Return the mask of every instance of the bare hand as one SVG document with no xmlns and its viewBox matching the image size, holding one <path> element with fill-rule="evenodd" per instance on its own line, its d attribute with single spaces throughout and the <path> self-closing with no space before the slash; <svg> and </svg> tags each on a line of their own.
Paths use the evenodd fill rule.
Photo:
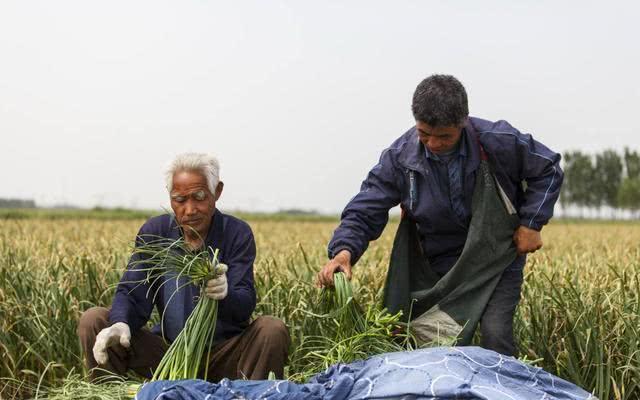
<svg viewBox="0 0 640 400">
<path fill-rule="evenodd" d="M 319 287 L 326 287 L 334 285 L 333 276 L 336 271 L 340 271 L 344 272 L 348 280 L 351 280 L 352 275 L 351 268 L 351 253 L 347 250 L 342 250 L 331 260 L 325 265 L 317 275 L 316 286 Z"/>
<path fill-rule="evenodd" d="M 521 225 L 516 230 L 513 236 L 513 240 L 515 244 L 517 249 L 517 253 L 521 255 L 534 252 L 541 248 L 543 244 L 540 232 L 526 227 Z"/>
</svg>

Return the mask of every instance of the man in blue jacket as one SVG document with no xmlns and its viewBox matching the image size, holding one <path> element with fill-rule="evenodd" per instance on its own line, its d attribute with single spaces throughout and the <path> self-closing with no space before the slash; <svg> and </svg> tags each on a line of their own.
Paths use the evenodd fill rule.
<svg viewBox="0 0 640 400">
<path fill-rule="evenodd" d="M 333 285 L 333 273 L 341 269 L 350 279 L 351 269 L 367 248 L 370 241 L 380 236 L 388 220 L 388 209 L 400 204 L 406 217 L 416 222 L 423 253 L 432 269 L 440 276 L 444 276 L 456 262 L 464 247 L 471 217 L 471 202 L 482 151 L 486 154 L 499 184 L 517 212 L 520 223 L 513 234 L 513 241 L 519 257 L 505 270 L 486 307 L 480 322 L 483 347 L 508 355 L 517 354 L 513 336 L 513 318 L 520 296 L 526 254 L 534 252 L 542 247 L 541 228 L 551 219 L 564 175 L 559 165 L 560 156 L 526 134 L 520 132 L 505 121 L 493 122 L 469 116 L 466 90 L 456 78 L 446 75 L 432 75 L 419 84 L 413 96 L 412 111 L 417 124 L 383 151 L 378 164 L 374 166 L 362 184 L 360 192 L 348 203 L 342 214 L 341 222 L 328 246 L 329 261 L 318 274 L 318 283 L 323 286 Z"/>
<path fill-rule="evenodd" d="M 219 250 L 218 259 L 228 267 L 227 272 L 207 282 L 204 290 L 192 284 L 185 286 L 176 292 L 177 278 L 162 278 L 173 281 L 145 283 L 146 271 L 139 270 L 134 255 L 118 286 L 111 309 L 95 306 L 81 315 L 78 331 L 87 367 L 95 378 L 105 373 L 97 368 L 124 376 L 129 369 L 149 378 L 172 341 L 176 339 L 194 308 L 201 293 L 218 301 L 218 314 L 211 357 L 208 380 L 217 381 L 224 377 L 231 378 L 266 379 L 271 370 L 281 379 L 290 341 L 287 329 L 281 320 L 264 316 L 249 322 L 256 305 L 253 270 L 256 251 L 254 238 L 249 224 L 216 210 L 216 203 L 222 192 L 223 184 L 219 179 L 219 164 L 214 157 L 197 153 L 186 153 L 176 157 L 167 171 L 167 186 L 174 215 L 167 214 L 149 219 L 141 228 L 136 240 L 136 245 L 143 243 L 145 238 L 177 240 L 182 237 L 190 248 L 195 250 L 211 248 Z M 146 326 L 155 305 L 164 325 L 157 325 L 150 330 Z"/>
</svg>

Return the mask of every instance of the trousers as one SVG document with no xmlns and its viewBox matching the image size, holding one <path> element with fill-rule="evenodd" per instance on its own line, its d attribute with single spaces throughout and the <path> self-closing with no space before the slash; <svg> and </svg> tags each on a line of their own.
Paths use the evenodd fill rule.
<svg viewBox="0 0 640 400">
<path fill-rule="evenodd" d="M 267 378 L 272 371 L 278 379 L 282 379 L 291 341 L 287 328 L 281 320 L 268 316 L 262 316 L 257 318 L 240 334 L 215 345 L 210 354 L 208 376 L 202 378 L 217 383 L 221 378 L 258 380 Z M 109 326 L 109 308 L 93 307 L 84 312 L 81 316 L 77 331 L 84 357 L 85 364 L 90 373 L 90 379 L 95 380 L 108 375 L 126 376 L 128 369 L 147 378 L 151 378 L 155 369 L 170 346 L 162 337 L 145 328 L 132 332 L 129 349 L 117 344 L 108 348 L 108 362 L 103 365 L 98 365 L 92 352 L 98 333 Z"/>
</svg>

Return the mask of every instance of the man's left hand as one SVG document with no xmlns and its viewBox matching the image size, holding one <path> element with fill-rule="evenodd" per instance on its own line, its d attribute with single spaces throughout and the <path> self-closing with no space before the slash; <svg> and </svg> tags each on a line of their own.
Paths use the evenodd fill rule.
<svg viewBox="0 0 640 400">
<path fill-rule="evenodd" d="M 516 246 L 517 251 L 520 255 L 534 252 L 541 248 L 543 244 L 540 232 L 530 228 L 520 225 L 516 230 L 513 236 L 513 240 Z"/>
<path fill-rule="evenodd" d="M 216 300 L 220 300 L 224 299 L 227 295 L 228 291 L 228 285 L 227 281 L 226 272 L 223 272 L 215 278 L 208 280 L 205 287 L 204 291 L 206 296 L 211 299 Z"/>
</svg>

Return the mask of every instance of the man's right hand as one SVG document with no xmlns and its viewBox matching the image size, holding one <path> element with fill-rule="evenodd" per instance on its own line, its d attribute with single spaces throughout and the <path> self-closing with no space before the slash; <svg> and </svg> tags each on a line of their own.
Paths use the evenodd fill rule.
<svg viewBox="0 0 640 400">
<path fill-rule="evenodd" d="M 118 322 L 111 326 L 100 331 L 96 337 L 96 341 L 93 348 L 93 354 L 97 363 L 101 365 L 105 364 L 108 360 L 107 349 L 115 344 L 119 344 L 126 348 L 130 347 L 131 332 L 129 327 L 126 323 Z"/>
<path fill-rule="evenodd" d="M 334 285 L 333 276 L 336 271 L 341 271 L 345 273 L 346 277 L 350 280 L 352 276 L 351 267 L 351 253 L 347 250 L 342 250 L 321 269 L 317 276 L 316 286 L 321 287 L 328 287 Z"/>
</svg>

